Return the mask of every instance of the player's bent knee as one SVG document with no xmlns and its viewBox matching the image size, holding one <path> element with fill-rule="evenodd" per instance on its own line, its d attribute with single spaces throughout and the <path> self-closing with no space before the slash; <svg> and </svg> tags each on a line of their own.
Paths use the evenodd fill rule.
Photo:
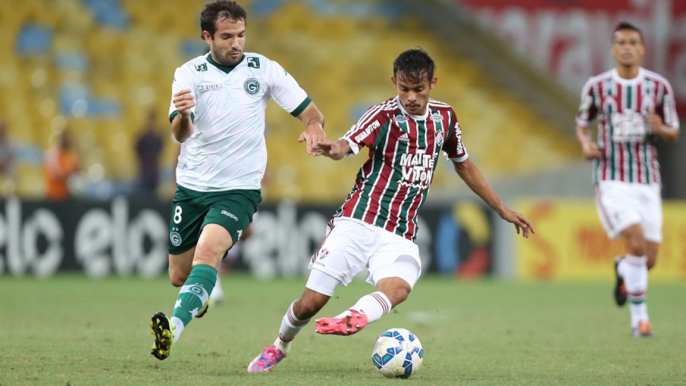
<svg viewBox="0 0 686 386">
<path fill-rule="evenodd" d="M 421 272 L 420 267 L 414 258 L 407 256 L 400 256 L 391 264 L 379 267 L 372 273 L 373 280 L 378 290 L 384 293 L 388 298 L 393 306 L 405 301 L 409 295 Z"/>
<path fill-rule="evenodd" d="M 179 274 L 178 272 L 172 271 L 170 269 L 170 280 L 171 284 L 175 287 L 182 287 L 187 279 L 188 278 L 188 274 L 182 275 L 184 274 Z"/>
<path fill-rule="evenodd" d="M 626 229 L 622 232 L 622 236 L 627 252 L 635 256 L 642 256 L 646 255 L 647 251 L 647 247 L 645 237 L 644 237 L 642 228 L 638 225 L 634 225 Z"/>
</svg>

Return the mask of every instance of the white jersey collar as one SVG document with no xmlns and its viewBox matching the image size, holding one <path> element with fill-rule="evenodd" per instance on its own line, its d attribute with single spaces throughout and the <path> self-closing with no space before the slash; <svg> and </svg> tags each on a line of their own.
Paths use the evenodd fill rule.
<svg viewBox="0 0 686 386">
<path fill-rule="evenodd" d="M 645 75 L 644 73 L 644 69 L 641 67 L 639 67 L 638 74 L 635 78 L 631 79 L 627 79 L 620 77 L 616 68 L 611 69 L 612 78 L 617 82 L 623 85 L 634 85 L 642 81 L 643 81 Z"/>
<path fill-rule="evenodd" d="M 403 114 L 410 117 L 414 120 L 419 121 L 425 121 L 428 117 L 429 113 L 428 102 L 427 103 L 426 110 L 424 114 L 420 116 L 418 115 L 413 115 L 409 113 L 405 110 L 399 97 L 400 96 L 396 96 L 396 100 L 398 105 L 400 109 Z"/>
</svg>

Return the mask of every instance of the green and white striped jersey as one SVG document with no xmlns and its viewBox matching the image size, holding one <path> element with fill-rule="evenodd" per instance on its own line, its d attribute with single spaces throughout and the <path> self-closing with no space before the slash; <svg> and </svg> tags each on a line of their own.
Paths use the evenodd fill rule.
<svg viewBox="0 0 686 386">
<path fill-rule="evenodd" d="M 413 116 L 405 111 L 397 96 L 379 104 L 372 106 L 343 137 L 349 144 L 354 154 L 358 154 L 363 146 L 369 148 L 368 160 L 361 167 L 354 186 L 334 217 L 350 217 L 375 225 L 410 240 L 415 241 L 418 229 L 418 214 L 428 194 L 439 156 L 443 152 L 452 160 L 463 163 L 468 157 L 467 151 L 461 139 L 461 129 L 454 110 L 450 105 L 430 98 L 424 116 Z"/>
<path fill-rule="evenodd" d="M 638 76 L 633 79 L 622 79 L 614 68 L 588 80 L 581 93 L 581 102 L 576 121 L 577 125 L 587 128 L 591 121 L 598 118 L 598 144 L 603 156 L 594 161 L 594 182 L 609 180 L 644 184 L 661 183 L 660 170 L 655 147 L 650 140 L 650 129 L 645 119 L 651 109 L 662 118 L 665 124 L 674 128 L 679 128 L 679 119 L 676 111 L 674 94 L 668 81 L 657 73 L 641 68 Z"/>
</svg>

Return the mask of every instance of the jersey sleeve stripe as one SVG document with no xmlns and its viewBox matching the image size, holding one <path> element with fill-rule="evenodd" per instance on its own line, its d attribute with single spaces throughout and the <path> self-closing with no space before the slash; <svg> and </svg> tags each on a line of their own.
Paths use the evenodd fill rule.
<svg viewBox="0 0 686 386">
<path fill-rule="evenodd" d="M 310 97 L 309 96 L 305 98 L 305 99 L 297 108 L 290 113 L 292 116 L 297 117 L 301 114 L 312 101 Z"/>
<path fill-rule="evenodd" d="M 371 121 L 377 117 L 379 113 L 383 110 L 384 106 L 382 104 L 371 107 L 361 118 L 360 118 L 356 124 L 357 127 L 365 126 Z"/>
<path fill-rule="evenodd" d="M 179 112 L 175 110 L 169 115 L 169 119 L 170 123 L 172 122 L 174 117 L 179 114 Z M 191 121 L 194 122 L 195 118 L 195 116 L 193 112 L 191 112 Z"/>
</svg>

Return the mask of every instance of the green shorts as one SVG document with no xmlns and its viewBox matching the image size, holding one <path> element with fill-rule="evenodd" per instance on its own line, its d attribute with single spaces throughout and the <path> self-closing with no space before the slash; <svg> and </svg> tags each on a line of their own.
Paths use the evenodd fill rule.
<svg viewBox="0 0 686 386">
<path fill-rule="evenodd" d="M 199 192 L 177 185 L 176 193 L 172 202 L 172 210 L 169 228 L 169 254 L 180 254 L 189 250 L 197 244 L 200 234 L 206 224 L 217 224 L 225 228 L 230 234 L 234 243 L 239 240 L 252 221 L 254 215 L 262 198 L 260 190 L 234 190 L 218 192 Z"/>
</svg>

